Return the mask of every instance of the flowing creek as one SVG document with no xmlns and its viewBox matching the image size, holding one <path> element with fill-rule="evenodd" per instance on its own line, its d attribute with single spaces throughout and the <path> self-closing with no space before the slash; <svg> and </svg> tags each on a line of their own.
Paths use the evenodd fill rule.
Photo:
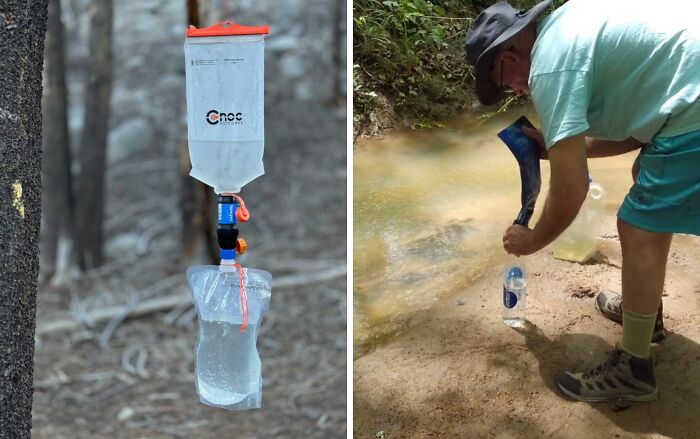
<svg viewBox="0 0 700 439">
<path fill-rule="evenodd" d="M 517 163 L 507 148 L 496 136 L 497 132 L 524 113 L 538 126 L 532 111 L 520 108 L 482 123 L 467 117 L 451 121 L 450 126 L 429 131 L 396 133 L 379 139 L 371 139 L 358 144 L 354 153 L 353 277 L 354 281 L 354 349 L 356 358 L 390 339 L 408 324 L 411 316 L 462 291 L 488 268 L 504 262 L 506 255 L 500 244 L 502 233 L 515 218 L 520 208 L 520 178 Z M 602 184 L 606 192 L 605 214 L 614 214 L 632 183 L 630 171 L 636 152 L 621 156 L 588 160 L 592 179 Z M 549 186 L 549 163 L 542 160 L 542 189 L 531 225 L 538 219 Z M 499 291 L 494 291 L 494 301 L 500 298 Z"/>
</svg>

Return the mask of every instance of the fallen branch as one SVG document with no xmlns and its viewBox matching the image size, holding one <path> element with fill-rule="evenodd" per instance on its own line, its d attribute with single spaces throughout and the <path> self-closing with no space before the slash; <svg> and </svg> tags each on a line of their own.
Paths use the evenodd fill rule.
<svg viewBox="0 0 700 439">
<path fill-rule="evenodd" d="M 189 291 L 176 294 L 143 301 L 132 308 L 127 305 L 121 305 L 87 311 L 81 310 L 81 319 L 61 319 L 39 324 L 36 329 L 36 335 L 41 336 L 51 333 L 75 329 L 81 326 L 81 320 L 90 322 L 94 324 L 118 317 L 120 323 L 123 319 L 141 316 L 185 305 L 192 302 Z M 345 265 L 338 266 L 316 272 L 285 276 L 273 281 L 273 290 L 288 288 L 317 283 L 337 278 L 347 274 L 347 269 Z M 149 292 L 160 289 L 163 285 L 167 285 L 177 276 L 172 276 L 157 283 L 159 288 L 148 287 Z M 140 297 L 148 296 L 142 292 Z M 126 308 L 129 312 L 124 314 Z"/>
<path fill-rule="evenodd" d="M 190 301 L 190 297 L 189 293 L 180 293 L 180 294 L 156 298 L 142 302 L 131 310 L 123 318 L 145 315 L 165 309 L 169 309 L 182 303 Z M 49 333 L 75 329 L 81 325 L 81 321 L 74 319 L 62 319 L 52 321 L 37 325 L 36 333 L 40 336 Z M 125 309 L 125 305 L 118 305 L 94 310 L 87 313 L 88 317 L 86 320 L 96 323 L 111 319 L 116 316 L 119 316 Z"/>
<path fill-rule="evenodd" d="M 345 264 L 312 273 L 304 273 L 302 274 L 285 276 L 273 281 L 273 289 L 283 288 L 287 288 L 305 285 L 317 283 L 337 278 L 347 274 L 347 266 Z"/>
<path fill-rule="evenodd" d="M 130 283 L 129 286 L 134 292 L 128 302 L 123 308 L 119 314 L 111 318 L 103 330 L 99 338 L 99 344 L 102 349 L 105 349 L 109 347 L 109 340 L 114 332 L 122 321 L 128 316 L 130 311 L 138 305 L 141 296 Z"/>
</svg>

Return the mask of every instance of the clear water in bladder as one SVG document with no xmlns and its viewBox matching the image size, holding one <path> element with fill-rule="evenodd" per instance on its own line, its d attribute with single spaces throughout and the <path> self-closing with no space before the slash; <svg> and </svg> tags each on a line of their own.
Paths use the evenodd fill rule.
<svg viewBox="0 0 700 439">
<path fill-rule="evenodd" d="M 255 393 L 260 388 L 261 366 L 261 360 L 255 347 L 256 343 L 256 325 L 248 325 L 243 333 L 240 332 L 241 325 L 227 322 L 207 321 L 201 321 L 201 326 L 199 346 L 196 352 L 198 388 L 201 396 L 213 404 L 225 406 L 240 402 L 249 395 Z"/>
<path fill-rule="evenodd" d="M 201 402 L 211 406 L 233 410 L 244 410 L 261 407 L 262 391 L 262 380 L 261 359 L 255 346 L 261 321 L 268 310 L 271 295 L 272 277 L 267 271 L 252 269 L 242 269 L 246 300 L 242 300 L 239 275 L 234 267 L 223 266 L 200 266 L 188 268 L 187 275 L 192 292 L 192 297 L 197 309 L 199 322 L 199 338 L 195 352 L 196 386 Z M 240 331 L 245 320 L 247 322 L 243 332 Z"/>
</svg>

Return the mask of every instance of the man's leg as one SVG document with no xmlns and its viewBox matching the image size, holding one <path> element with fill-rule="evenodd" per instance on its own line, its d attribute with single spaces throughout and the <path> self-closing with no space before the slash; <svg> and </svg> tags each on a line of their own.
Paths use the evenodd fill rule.
<svg viewBox="0 0 700 439">
<path fill-rule="evenodd" d="M 608 360 L 595 368 L 581 372 L 561 372 L 557 378 L 557 386 L 565 394 L 575 399 L 592 402 L 619 399 L 635 401 L 647 401 L 656 399 L 657 390 L 652 361 L 649 357 L 651 339 L 664 285 L 667 257 L 671 242 L 672 234 L 650 232 L 636 227 L 618 218 L 618 228 L 622 249 L 623 335 L 621 344 L 610 352 Z"/>
<path fill-rule="evenodd" d="M 672 233 L 660 233 L 645 231 L 618 219 L 618 228 L 621 244 L 623 262 L 622 263 L 622 285 L 623 307 L 628 310 L 640 314 L 652 314 L 656 315 L 661 299 L 665 277 L 667 259 L 672 237 Z"/>
<path fill-rule="evenodd" d="M 618 218 L 618 228 L 622 250 L 622 284 L 623 334 L 621 348 L 634 356 L 645 358 L 649 356 L 651 337 L 653 333 L 663 289 L 668 255 L 672 234 L 651 232 L 636 227 Z"/>
<path fill-rule="evenodd" d="M 595 307 L 607 318 L 621 324 L 623 323 L 623 315 L 622 296 L 618 293 L 612 291 L 604 290 L 596 296 Z M 663 301 L 661 300 L 658 309 L 655 324 L 654 331 L 652 335 L 652 342 L 657 343 L 665 339 L 666 333 L 663 323 Z M 641 154 L 641 150 L 633 164 L 631 172 L 633 182 L 636 182 L 639 172 L 639 163 Z M 631 226 L 628 223 L 618 220 L 618 230 L 622 240 L 623 232 L 620 231 L 620 222 L 623 223 L 622 228 Z M 628 322 L 630 315 L 631 311 L 628 311 Z M 636 248 L 633 242 L 631 249 Z M 626 237 L 630 233 L 624 233 Z"/>
</svg>

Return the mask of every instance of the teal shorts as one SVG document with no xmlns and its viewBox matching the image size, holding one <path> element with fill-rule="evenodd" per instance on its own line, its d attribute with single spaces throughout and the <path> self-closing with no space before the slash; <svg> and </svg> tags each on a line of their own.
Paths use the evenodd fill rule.
<svg viewBox="0 0 700 439">
<path fill-rule="evenodd" d="M 655 138 L 643 148 L 638 159 L 639 172 L 634 184 L 625 198 L 618 212 L 618 218 L 636 227 L 655 232 L 678 233 L 700 235 L 700 130 L 674 137 Z"/>
</svg>

